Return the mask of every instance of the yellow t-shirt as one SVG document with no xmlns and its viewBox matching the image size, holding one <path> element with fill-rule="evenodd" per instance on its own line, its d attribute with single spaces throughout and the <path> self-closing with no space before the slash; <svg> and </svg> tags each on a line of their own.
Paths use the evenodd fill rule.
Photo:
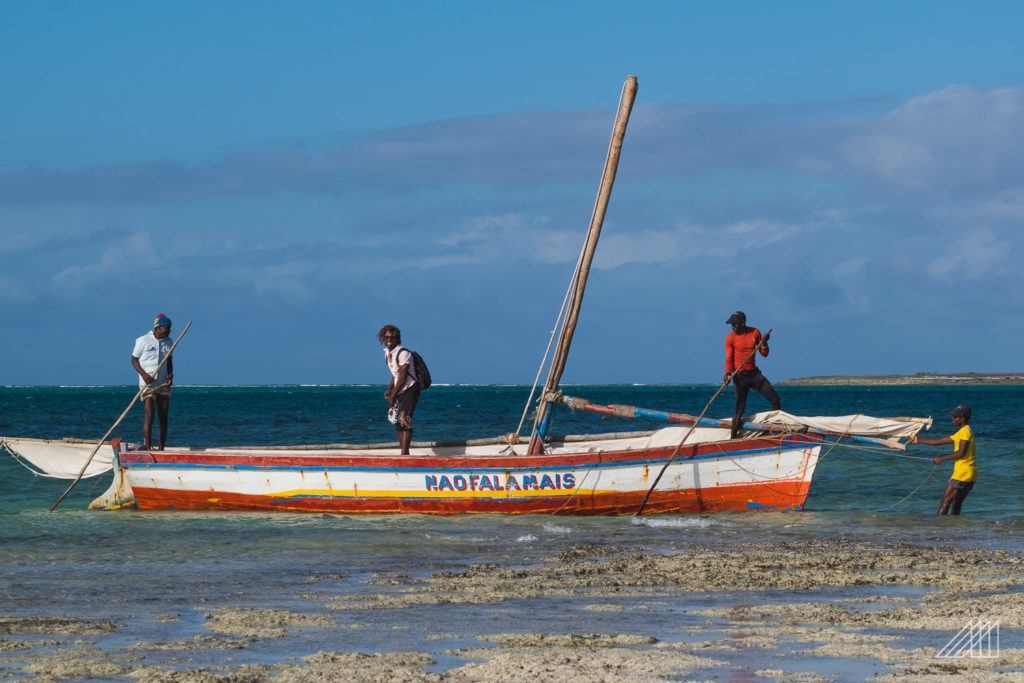
<svg viewBox="0 0 1024 683">
<path fill-rule="evenodd" d="M 954 453 L 959 450 L 961 442 L 967 441 L 965 456 L 955 461 L 951 479 L 967 482 L 975 481 L 977 477 L 975 442 L 972 430 L 969 425 L 964 425 L 961 429 L 950 437 L 953 441 Z"/>
</svg>

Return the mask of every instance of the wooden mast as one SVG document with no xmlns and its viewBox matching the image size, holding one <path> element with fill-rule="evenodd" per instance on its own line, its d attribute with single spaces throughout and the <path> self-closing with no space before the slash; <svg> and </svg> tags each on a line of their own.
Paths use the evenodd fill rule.
<svg viewBox="0 0 1024 683">
<path fill-rule="evenodd" d="M 574 289 L 570 297 L 566 314 L 539 406 L 535 432 L 531 436 L 529 454 L 537 454 L 543 450 L 543 438 L 547 432 L 552 416 L 552 400 L 560 383 L 578 320 L 588 277 L 614 183 L 623 142 L 629 118 L 638 88 L 636 76 L 629 76 L 624 84 L 599 187 L 585 244 L 577 266 Z"/>
</svg>

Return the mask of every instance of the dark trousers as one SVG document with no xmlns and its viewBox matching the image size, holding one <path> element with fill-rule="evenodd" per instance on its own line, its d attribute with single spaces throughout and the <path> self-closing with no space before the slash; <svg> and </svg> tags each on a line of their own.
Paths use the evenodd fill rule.
<svg viewBox="0 0 1024 683">
<path fill-rule="evenodd" d="M 780 398 L 769 380 L 758 370 L 737 372 L 733 380 L 736 397 L 735 410 L 732 425 L 731 437 L 736 438 L 742 427 L 748 392 L 753 389 L 770 402 L 773 410 L 781 410 Z"/>
</svg>

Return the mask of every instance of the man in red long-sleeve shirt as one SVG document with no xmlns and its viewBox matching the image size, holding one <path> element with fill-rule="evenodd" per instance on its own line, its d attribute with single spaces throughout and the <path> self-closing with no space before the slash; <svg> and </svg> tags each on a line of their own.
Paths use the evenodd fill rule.
<svg viewBox="0 0 1024 683">
<path fill-rule="evenodd" d="M 735 409 L 732 424 L 731 438 L 736 439 L 743 424 L 743 415 L 749 390 L 752 388 L 770 402 L 773 410 L 781 410 L 781 403 L 779 397 L 773 386 L 757 367 L 755 349 L 765 358 L 769 355 L 768 341 L 771 333 L 762 336 L 758 329 L 746 326 L 746 314 L 741 311 L 735 311 L 727 321 L 733 331 L 726 336 L 725 343 L 726 354 L 725 365 L 725 376 L 722 382 L 727 382 L 735 370 L 733 381 L 736 397 Z"/>
</svg>

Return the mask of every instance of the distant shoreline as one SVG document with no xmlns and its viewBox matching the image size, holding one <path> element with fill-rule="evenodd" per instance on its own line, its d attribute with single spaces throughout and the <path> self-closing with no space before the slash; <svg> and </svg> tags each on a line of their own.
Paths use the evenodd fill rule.
<svg viewBox="0 0 1024 683">
<path fill-rule="evenodd" d="M 906 375 L 839 375 L 813 376 L 785 379 L 775 383 L 780 386 L 843 386 L 950 385 L 1024 385 L 1024 373 L 979 373 L 973 372 L 951 373 L 920 372 Z M 321 384 L 299 383 L 244 384 L 175 384 L 176 389 L 376 389 L 387 385 L 380 383 L 325 383 Z M 711 382 L 643 383 L 614 383 L 563 383 L 562 388 L 662 388 L 719 386 Z M 63 385 L 47 384 L 0 384 L 0 390 L 23 389 L 113 389 L 136 390 L 138 385 L 132 384 L 67 384 Z M 442 388 L 530 388 L 530 384 L 507 383 L 435 382 L 432 386 Z"/>
<path fill-rule="evenodd" d="M 779 382 L 782 386 L 858 386 L 945 385 L 1024 385 L 1024 373 L 977 373 L 973 372 L 957 373 L 944 373 L 921 372 L 908 375 L 854 375 L 814 376 L 789 379 Z"/>
</svg>

